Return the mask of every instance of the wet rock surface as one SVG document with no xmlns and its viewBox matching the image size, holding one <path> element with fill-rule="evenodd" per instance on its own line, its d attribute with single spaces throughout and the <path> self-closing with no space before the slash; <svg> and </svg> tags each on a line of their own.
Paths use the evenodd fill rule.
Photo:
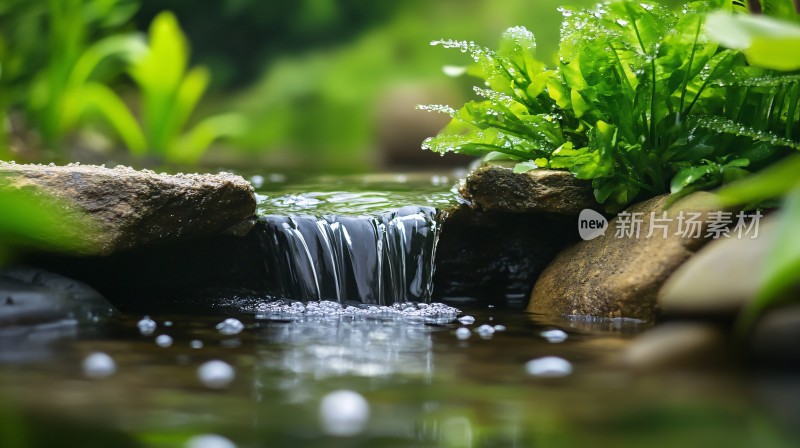
<svg viewBox="0 0 800 448">
<path fill-rule="evenodd" d="M 725 365 L 731 358 L 728 345 L 722 330 L 713 325 L 700 322 L 670 322 L 653 328 L 635 337 L 621 355 L 621 360 L 624 365 L 635 370 L 652 372 L 676 368 L 693 368 Z"/>
<path fill-rule="evenodd" d="M 78 323 L 93 321 L 109 316 L 113 313 L 113 308 L 96 290 L 84 284 L 43 270 L 25 267 L 15 267 L 0 270 L 0 362 L 22 362 L 50 356 L 54 343 L 64 338 L 76 337 Z"/>
<path fill-rule="evenodd" d="M 41 324 L 69 318 L 79 320 L 108 314 L 110 305 L 97 291 L 86 285 L 68 278 L 39 269 L 22 267 L 0 269 L 0 327 Z"/>
<path fill-rule="evenodd" d="M 704 237 L 709 211 L 721 210 L 714 195 L 707 193 L 694 193 L 669 207 L 665 230 L 658 230 L 648 239 L 647 234 L 651 226 L 652 211 L 660 219 L 667 206 L 667 196 L 660 196 L 631 206 L 627 211 L 630 215 L 627 219 L 632 222 L 633 213 L 641 213 L 641 230 L 638 234 L 634 232 L 617 237 L 616 229 L 631 229 L 634 227 L 621 225 L 619 216 L 609 222 L 606 234 L 589 241 L 582 241 L 562 251 L 540 276 L 532 292 L 529 311 L 542 314 L 581 315 L 608 317 L 624 317 L 651 320 L 655 317 L 657 292 L 670 275 L 707 241 Z M 700 213 L 697 219 L 701 224 L 699 231 L 702 237 L 685 237 L 679 231 L 680 222 L 676 217 L 681 213 Z M 577 221 L 568 227 L 577 227 Z"/>
<path fill-rule="evenodd" d="M 750 300 L 756 295 L 760 278 L 760 268 L 766 262 L 770 248 L 774 245 L 777 236 L 776 231 L 777 216 L 767 216 L 760 225 L 758 237 L 721 239 L 711 242 L 679 268 L 665 283 L 658 294 L 658 306 L 668 316 L 683 316 L 732 317 Z"/>
<path fill-rule="evenodd" d="M 516 174 L 508 166 L 490 165 L 479 168 L 470 173 L 460 190 L 461 195 L 472 202 L 478 208 L 489 211 L 516 213 L 549 213 L 561 215 L 578 215 L 584 208 L 598 208 L 590 182 L 578 179 L 570 172 L 559 170 L 534 169 L 526 173 Z"/>
<path fill-rule="evenodd" d="M 167 175 L 145 170 L 139 171 L 125 167 L 107 168 L 99 166 L 79 165 L 58 166 L 24 165 L 0 162 L 0 175 L 7 183 L 6 187 L 46 193 L 71 203 L 97 221 L 98 229 L 89 236 L 97 253 L 105 255 L 151 244 L 214 235 L 233 227 L 239 235 L 245 233 L 252 224 L 247 222 L 255 215 L 256 204 L 252 186 L 241 177 L 230 174 L 187 174 Z"/>
</svg>

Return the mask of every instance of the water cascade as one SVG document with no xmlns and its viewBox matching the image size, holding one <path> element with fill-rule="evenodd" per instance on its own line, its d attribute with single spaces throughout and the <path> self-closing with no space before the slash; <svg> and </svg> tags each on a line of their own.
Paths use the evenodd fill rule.
<svg viewBox="0 0 800 448">
<path fill-rule="evenodd" d="M 435 254 L 441 228 L 442 212 L 431 206 L 406 206 L 392 211 L 357 215 L 321 214 L 266 214 L 261 217 L 263 225 L 261 242 L 266 258 L 266 267 L 274 297 L 306 301 L 319 300 L 384 305 L 400 302 L 428 302 L 431 296 Z"/>
</svg>

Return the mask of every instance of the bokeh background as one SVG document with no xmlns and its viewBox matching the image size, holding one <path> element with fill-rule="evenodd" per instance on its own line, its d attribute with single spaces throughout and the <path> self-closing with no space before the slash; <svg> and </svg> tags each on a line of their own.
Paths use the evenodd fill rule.
<svg viewBox="0 0 800 448">
<path fill-rule="evenodd" d="M 524 25 L 536 33 L 540 59 L 552 62 L 557 46 L 563 0 L 399 0 L 384 2 L 361 0 L 219 0 L 200 3 L 194 0 L 0 0 L 0 106 L 4 123 L 0 148 L 6 161 L 125 163 L 136 166 L 193 165 L 247 169 L 349 171 L 431 167 L 443 164 L 465 164 L 464 159 L 427 154 L 418 148 L 423 138 L 435 134 L 447 118 L 413 109 L 419 103 L 461 104 L 471 95 L 472 79 L 447 77 L 443 66 L 464 66 L 470 59 L 457 51 L 430 46 L 429 41 L 444 38 L 471 40 L 493 48 L 506 27 Z M 164 24 L 159 38 L 152 28 L 164 11 L 171 11 L 177 20 L 174 31 Z M 571 0 L 572 6 L 590 6 L 595 0 Z"/>
</svg>

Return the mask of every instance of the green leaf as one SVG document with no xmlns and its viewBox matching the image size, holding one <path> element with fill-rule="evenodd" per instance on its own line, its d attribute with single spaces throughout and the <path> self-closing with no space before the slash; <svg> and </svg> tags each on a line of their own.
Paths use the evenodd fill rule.
<svg viewBox="0 0 800 448">
<path fill-rule="evenodd" d="M 800 69 L 800 25 L 763 15 L 750 15 L 740 14 L 734 15 L 723 12 L 716 12 L 709 15 L 706 26 L 706 31 L 711 38 L 730 48 L 744 50 L 750 63 L 762 67 L 785 71 Z"/>
<path fill-rule="evenodd" d="M 534 170 L 540 167 L 533 161 L 526 161 L 522 162 L 516 164 L 513 169 L 513 172 L 518 174 L 523 173 Z"/>
<path fill-rule="evenodd" d="M 725 205 L 734 205 L 757 204 L 767 200 L 778 198 L 784 195 L 800 182 L 800 155 L 794 155 L 756 174 L 727 185 L 718 191 L 719 198 Z"/>
</svg>

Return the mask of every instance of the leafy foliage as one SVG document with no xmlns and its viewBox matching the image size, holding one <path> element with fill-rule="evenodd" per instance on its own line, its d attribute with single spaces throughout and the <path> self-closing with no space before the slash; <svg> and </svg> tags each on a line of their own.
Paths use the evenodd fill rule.
<svg viewBox="0 0 800 448">
<path fill-rule="evenodd" d="M 95 224 L 66 204 L 37 191 L 21 190 L 9 187 L 4 179 L 0 176 L 0 209 L 9 213 L 0 213 L 0 266 L 6 263 L 16 251 L 34 248 L 67 252 L 89 253 L 93 250 L 85 236 L 90 234 Z"/>
<path fill-rule="evenodd" d="M 241 119 L 233 114 L 208 118 L 198 123 L 191 130 L 184 132 L 187 123 L 209 85 L 209 72 L 203 67 L 188 68 L 189 47 L 174 15 L 166 12 L 154 18 L 147 42 L 140 34 L 124 30 L 137 8 L 137 2 L 130 0 L 13 0 L 0 5 L 0 76 L 0 114 L 17 107 L 22 110 L 28 123 L 35 129 L 47 148 L 58 147 L 68 135 L 88 125 L 105 124 L 114 130 L 128 149 L 136 155 L 150 154 L 170 162 L 194 162 L 211 143 L 219 137 L 234 134 L 241 128 Z M 112 82 L 126 73 L 141 93 L 141 113 L 138 117 L 112 87 Z M 29 32 L 39 33 L 47 39 L 45 49 L 26 44 L 40 41 Z"/>
<path fill-rule="evenodd" d="M 720 8 L 732 9 L 730 3 L 716 0 L 689 3 L 678 13 L 661 6 L 625 0 L 600 4 L 593 10 L 564 9 L 558 65 L 553 69 L 535 58 L 536 44 L 532 33 L 522 27 L 509 28 L 496 51 L 465 41 L 436 41 L 432 43 L 471 54 L 474 63 L 467 72 L 483 79 L 487 85 L 474 90 L 483 99 L 469 102 L 457 111 L 443 107 L 432 109 L 450 114 L 454 119 L 435 137 L 427 139 L 422 147 L 442 153 L 451 152 L 494 157 L 498 155 L 525 163 L 517 171 L 538 167 L 570 170 L 579 178 L 592 180 L 596 199 L 612 212 L 636 199 L 669 191 L 682 194 L 735 180 L 784 156 L 789 148 L 798 148 L 800 85 L 796 76 L 748 65 L 744 56 L 737 50 L 725 49 L 707 38 L 703 28 L 707 12 Z"/>
</svg>

